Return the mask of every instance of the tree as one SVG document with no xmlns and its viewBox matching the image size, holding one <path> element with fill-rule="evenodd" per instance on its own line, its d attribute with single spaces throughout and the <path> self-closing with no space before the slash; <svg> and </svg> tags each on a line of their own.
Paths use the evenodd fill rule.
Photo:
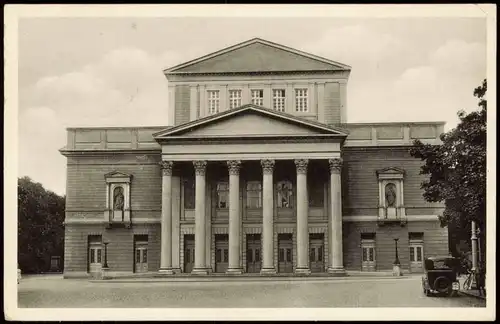
<svg viewBox="0 0 500 324">
<path fill-rule="evenodd" d="M 18 178 L 18 265 L 23 273 L 36 273 L 45 272 L 50 270 L 50 260 L 51 256 L 62 256 L 64 251 L 64 226 L 65 198 L 45 189 L 40 183 L 35 183 L 28 177 Z"/>
<path fill-rule="evenodd" d="M 463 111 L 458 112 L 459 122 L 457 127 L 440 136 L 442 144 L 438 145 L 423 144 L 420 140 L 416 140 L 409 153 L 414 157 L 425 161 L 420 173 L 429 176 L 427 180 L 423 182 L 421 187 L 424 191 L 423 195 L 425 200 L 431 202 L 444 202 L 445 208 L 440 218 L 441 226 L 449 225 L 450 233 L 451 248 L 461 241 L 470 241 L 471 221 L 476 221 L 481 233 L 480 245 L 482 260 L 485 260 L 486 236 L 486 118 L 487 101 L 485 97 L 487 90 L 487 82 L 485 78 L 481 86 L 474 89 L 473 95 L 479 99 L 479 109 L 468 114 Z"/>
</svg>

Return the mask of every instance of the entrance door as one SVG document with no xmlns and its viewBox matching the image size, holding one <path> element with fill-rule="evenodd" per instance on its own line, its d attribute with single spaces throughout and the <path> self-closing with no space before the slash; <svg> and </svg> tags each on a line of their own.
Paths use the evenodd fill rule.
<svg viewBox="0 0 500 324">
<path fill-rule="evenodd" d="M 215 272 L 220 273 L 225 273 L 228 267 L 229 255 L 229 243 L 227 234 L 216 234 L 215 237 Z"/>
<path fill-rule="evenodd" d="M 261 269 L 261 234 L 247 234 L 247 251 L 246 255 L 247 271 L 249 273 L 259 273 Z"/>
<path fill-rule="evenodd" d="M 324 234 L 310 234 L 309 252 L 310 268 L 311 272 L 324 272 Z"/>
<path fill-rule="evenodd" d="M 292 234 L 278 234 L 278 272 L 283 273 L 293 273 L 293 247 Z"/>
<path fill-rule="evenodd" d="M 138 273 L 147 272 L 148 270 L 148 253 L 147 242 L 136 242 L 135 249 L 135 272 Z"/>
<path fill-rule="evenodd" d="M 190 234 L 186 234 L 185 236 L 184 234 L 184 272 L 187 273 L 191 273 L 192 270 L 194 266 L 195 254 L 195 242 L 194 235 Z"/>
<path fill-rule="evenodd" d="M 103 256 L 102 247 L 102 243 L 98 242 L 94 243 L 90 243 L 89 246 L 89 272 L 92 274 L 97 274 L 101 272 L 102 266 L 102 260 Z"/>
</svg>

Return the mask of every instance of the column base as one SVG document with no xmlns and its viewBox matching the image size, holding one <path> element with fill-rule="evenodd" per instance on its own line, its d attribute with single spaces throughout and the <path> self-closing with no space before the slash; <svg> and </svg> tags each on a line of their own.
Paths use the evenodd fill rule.
<svg viewBox="0 0 500 324">
<path fill-rule="evenodd" d="M 182 272 L 181 268 L 178 268 L 174 267 L 173 269 L 172 267 L 172 272 L 173 270 L 174 274 L 178 274 L 182 273 Z"/>
<path fill-rule="evenodd" d="M 230 268 L 232 269 L 227 269 L 226 274 L 231 275 L 239 275 L 243 274 L 243 269 L 241 268 Z"/>
<path fill-rule="evenodd" d="M 333 276 L 346 276 L 347 274 L 344 268 L 336 268 L 330 267 L 327 269 L 327 273 Z"/>
<path fill-rule="evenodd" d="M 310 269 L 308 268 L 296 268 L 295 270 L 295 274 L 298 275 L 310 275 L 311 273 Z"/>
<path fill-rule="evenodd" d="M 173 269 L 174 268 L 160 268 L 158 272 L 161 274 L 166 275 L 174 275 L 175 273 Z"/>
<path fill-rule="evenodd" d="M 194 268 L 191 272 L 191 274 L 196 275 L 208 275 L 209 273 L 209 269 L 207 268 Z"/>
<path fill-rule="evenodd" d="M 274 268 L 262 268 L 260 272 L 261 275 L 273 275 L 277 273 L 276 269 Z"/>
</svg>

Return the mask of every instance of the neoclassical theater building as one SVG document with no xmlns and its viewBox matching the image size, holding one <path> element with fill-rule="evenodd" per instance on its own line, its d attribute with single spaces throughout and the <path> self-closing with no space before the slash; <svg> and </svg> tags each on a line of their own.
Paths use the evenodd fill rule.
<svg viewBox="0 0 500 324">
<path fill-rule="evenodd" d="M 165 70 L 169 90 L 168 121 L 159 121 L 162 127 L 104 127 L 67 129 L 67 145 L 60 151 L 67 159 L 67 181 L 64 270 L 65 277 L 85 277 L 100 272 L 106 260 L 110 275 L 145 274 L 179 276 L 186 274 L 196 275 L 289 274 L 313 275 L 317 273 L 340 275 L 353 271 L 391 271 L 397 254 L 404 272 L 421 272 L 423 256 L 448 254 L 448 231 L 440 227 L 438 217 L 444 206 L 425 202 L 420 187 L 423 177 L 419 174 L 421 161 L 410 156 L 409 149 L 414 139 L 438 145 L 444 122 L 350 123 L 346 122 L 348 81 L 351 67 L 343 64 L 261 39 L 252 39 Z"/>
</svg>

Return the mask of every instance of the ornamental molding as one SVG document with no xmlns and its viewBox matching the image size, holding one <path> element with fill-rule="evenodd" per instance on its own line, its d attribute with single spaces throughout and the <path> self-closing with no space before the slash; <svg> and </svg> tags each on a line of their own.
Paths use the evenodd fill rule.
<svg viewBox="0 0 500 324">
<path fill-rule="evenodd" d="M 159 163 L 162 169 L 163 175 L 166 176 L 171 176 L 172 174 L 173 166 L 173 162 L 171 161 L 162 161 Z"/>
<path fill-rule="evenodd" d="M 227 164 L 230 176 L 231 175 L 239 175 L 239 174 L 241 167 L 241 161 L 239 160 L 229 160 L 231 161 L 227 161 Z"/>
<path fill-rule="evenodd" d="M 332 173 L 340 173 L 342 168 L 343 162 L 344 161 L 340 158 L 333 158 L 335 159 L 330 159 L 328 160 L 331 174 Z"/>
<path fill-rule="evenodd" d="M 305 174 L 307 173 L 307 169 L 308 163 L 309 161 L 306 159 L 295 159 L 294 162 L 296 166 L 297 173 L 300 174 Z"/>
<path fill-rule="evenodd" d="M 198 175 L 204 176 L 206 173 L 206 171 L 207 161 L 193 161 L 193 163 L 195 170 L 195 174 Z"/>
<path fill-rule="evenodd" d="M 261 164 L 263 171 L 264 174 L 272 174 L 274 169 L 275 161 L 270 159 L 263 159 L 265 160 L 261 160 Z"/>
</svg>

